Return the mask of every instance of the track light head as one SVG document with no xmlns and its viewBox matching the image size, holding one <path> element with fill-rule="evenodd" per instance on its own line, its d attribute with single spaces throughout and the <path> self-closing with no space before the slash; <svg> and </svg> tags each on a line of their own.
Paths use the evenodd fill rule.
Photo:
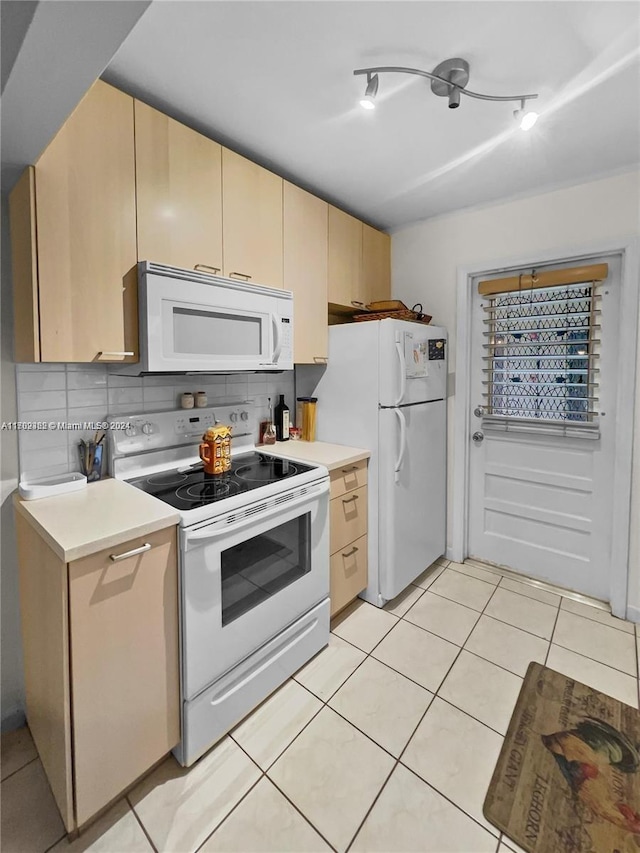
<svg viewBox="0 0 640 853">
<path fill-rule="evenodd" d="M 449 101 L 448 105 L 450 109 L 458 108 L 460 105 L 460 91 L 458 88 L 451 86 L 449 94 Z"/>
<path fill-rule="evenodd" d="M 375 99 L 378 89 L 379 79 L 377 74 L 367 74 L 367 85 L 364 97 L 360 101 L 360 106 L 364 109 L 372 110 L 376 107 Z"/>
<path fill-rule="evenodd" d="M 527 111 L 525 108 L 526 101 L 524 99 L 521 103 L 521 107 L 513 113 L 514 117 L 520 124 L 520 128 L 524 131 L 530 130 L 536 122 L 539 116 L 535 111 Z"/>
</svg>

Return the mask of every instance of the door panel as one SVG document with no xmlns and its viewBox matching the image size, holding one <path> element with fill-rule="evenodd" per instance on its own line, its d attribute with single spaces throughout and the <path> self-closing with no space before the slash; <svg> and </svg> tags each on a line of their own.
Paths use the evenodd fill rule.
<svg viewBox="0 0 640 853">
<path fill-rule="evenodd" d="M 533 427 L 526 431 L 512 431 L 475 415 L 474 411 L 482 402 L 484 355 L 482 331 L 485 314 L 474 283 L 472 311 L 470 433 L 483 433 L 483 441 L 470 443 L 469 458 L 468 554 L 477 559 L 501 565 L 526 575 L 605 600 L 609 600 L 614 455 L 614 430 L 616 415 L 616 379 L 618 360 L 617 334 L 620 276 L 620 256 L 611 256 L 596 260 L 609 263 L 609 275 L 602 288 L 599 369 L 599 434 L 594 438 L 547 433 Z"/>
<path fill-rule="evenodd" d="M 430 340 L 446 340 L 446 333 L 444 329 L 411 322 L 386 319 L 380 322 L 380 351 L 382 355 L 380 363 L 380 405 L 385 406 L 403 405 L 431 400 L 443 399 L 446 395 L 446 345 L 444 358 L 433 359 L 428 356 Z M 423 351 L 426 353 L 426 362 L 421 361 Z M 405 378 L 403 387 L 402 379 L 403 373 Z"/>
<path fill-rule="evenodd" d="M 400 452 L 400 423 L 395 409 L 380 409 L 379 533 L 381 595 L 388 600 L 394 598 L 443 552 L 445 547 L 446 431 L 446 402 L 440 401 L 419 405 L 402 407 L 401 411 L 406 420 L 406 445 L 397 482 L 395 475 L 395 468 Z"/>
</svg>

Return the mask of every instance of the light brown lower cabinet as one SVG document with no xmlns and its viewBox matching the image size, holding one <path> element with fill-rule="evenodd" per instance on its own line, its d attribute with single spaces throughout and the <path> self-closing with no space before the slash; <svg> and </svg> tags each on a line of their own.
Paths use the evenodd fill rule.
<svg viewBox="0 0 640 853">
<path fill-rule="evenodd" d="M 367 585 L 368 581 L 367 535 L 365 535 L 332 555 L 330 559 L 331 616 L 332 617 L 358 596 Z"/>
<path fill-rule="evenodd" d="M 25 665 L 27 720 L 68 832 L 83 826 L 170 751 L 180 740 L 178 601 L 176 528 L 172 526 L 69 563 L 63 562 L 21 515 L 16 514 L 20 571 L 21 610 Z"/>
<path fill-rule="evenodd" d="M 367 496 L 367 461 L 363 461 L 331 472 L 330 527 L 330 586 L 331 618 L 345 607 L 368 585 L 367 519 L 368 515 Z"/>
</svg>

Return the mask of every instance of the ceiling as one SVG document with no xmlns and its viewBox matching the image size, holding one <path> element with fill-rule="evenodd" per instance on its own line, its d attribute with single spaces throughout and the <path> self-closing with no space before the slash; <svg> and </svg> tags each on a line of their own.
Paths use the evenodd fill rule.
<svg viewBox="0 0 640 853">
<path fill-rule="evenodd" d="M 640 159 L 640 35 L 638 5 L 634 2 L 538 2 L 470 2 L 405 0 L 313 2 L 155 0 L 147 9 L 112 59 L 104 78 L 381 228 L 390 228 L 457 209 L 587 180 L 635 166 Z M 427 79 L 398 75 L 381 75 L 377 109 L 367 112 L 356 105 L 364 90 L 365 78 L 352 76 L 353 68 L 379 64 L 412 66 L 431 71 L 439 61 L 454 55 L 471 63 L 470 90 L 503 95 L 538 92 L 539 121 L 529 133 L 521 132 L 511 114 L 518 105 L 463 98 L 459 110 L 448 110 L 446 99 L 432 95 Z"/>
</svg>

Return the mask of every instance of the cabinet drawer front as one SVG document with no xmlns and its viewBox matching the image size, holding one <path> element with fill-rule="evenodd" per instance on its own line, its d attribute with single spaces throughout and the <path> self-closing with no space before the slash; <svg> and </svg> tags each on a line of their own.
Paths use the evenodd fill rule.
<svg viewBox="0 0 640 853">
<path fill-rule="evenodd" d="M 361 592 L 368 584 L 368 565 L 367 536 L 365 535 L 334 554 L 330 559 L 330 589 L 331 613 L 332 617 L 341 610 Z"/>
<path fill-rule="evenodd" d="M 360 460 L 362 461 L 343 466 L 331 472 L 330 475 L 331 484 L 330 489 L 330 495 L 331 499 L 338 497 L 348 492 L 359 488 L 367 484 L 367 460 Z"/>
<path fill-rule="evenodd" d="M 367 531 L 367 487 L 365 486 L 330 501 L 330 553 L 333 554 L 347 545 L 364 535 Z"/>
<path fill-rule="evenodd" d="M 177 557 L 175 528 L 169 528 L 130 541 L 69 564 L 69 584 L 75 780 L 77 821 L 81 825 L 126 788 L 179 742 L 179 722 Z"/>
</svg>

